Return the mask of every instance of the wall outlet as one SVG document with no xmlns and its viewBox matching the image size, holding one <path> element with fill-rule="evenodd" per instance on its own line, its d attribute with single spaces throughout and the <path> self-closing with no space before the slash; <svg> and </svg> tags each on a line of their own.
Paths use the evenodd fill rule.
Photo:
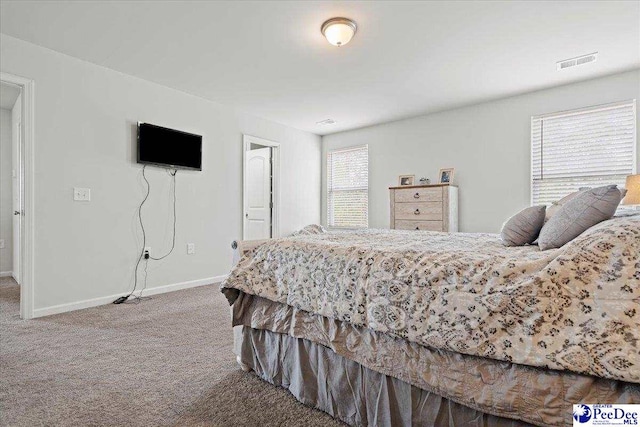
<svg viewBox="0 0 640 427">
<path fill-rule="evenodd" d="M 143 253 L 143 257 L 146 258 L 149 256 L 150 256 L 151 247 L 145 247 Z"/>
<path fill-rule="evenodd" d="M 0 239 L 0 249 L 4 249 L 5 247 L 5 241 L 4 239 Z"/>
<path fill-rule="evenodd" d="M 195 244 L 193 243 L 188 243 L 187 246 L 187 254 L 195 254 Z"/>
<path fill-rule="evenodd" d="M 91 199 L 91 190 L 88 188 L 82 188 L 74 187 L 74 193 L 73 191 L 74 201 L 90 201 Z"/>
</svg>

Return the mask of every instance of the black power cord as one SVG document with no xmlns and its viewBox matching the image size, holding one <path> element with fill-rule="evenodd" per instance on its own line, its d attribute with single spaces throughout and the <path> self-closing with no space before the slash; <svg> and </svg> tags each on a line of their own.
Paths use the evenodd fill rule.
<svg viewBox="0 0 640 427">
<path fill-rule="evenodd" d="M 165 258 L 170 255 L 173 251 L 175 247 L 176 237 L 176 178 L 177 170 L 175 169 L 172 171 L 167 172 L 172 176 L 173 192 L 173 231 L 172 244 L 171 248 L 168 253 L 160 257 L 156 258 L 150 256 L 150 259 L 155 260 L 161 260 Z"/>
<path fill-rule="evenodd" d="M 131 300 L 127 300 L 123 302 L 127 304 L 131 304 L 133 303 L 138 304 L 143 301 L 151 299 L 152 298 L 148 296 L 143 298 L 142 294 L 146 288 L 147 287 L 148 267 L 149 256 L 148 253 L 145 253 L 144 276 L 144 284 L 138 296 L 134 296 Z"/>
<path fill-rule="evenodd" d="M 142 292 L 146 289 L 147 275 L 147 270 L 149 259 L 156 260 L 162 260 L 171 254 L 175 248 L 176 234 L 176 179 L 177 169 L 167 172 L 172 176 L 173 194 L 173 229 L 172 246 L 168 253 L 158 258 L 151 257 L 149 253 L 145 251 L 146 245 L 146 232 L 142 217 L 142 209 L 150 194 L 150 183 L 147 178 L 145 173 L 146 169 L 146 165 L 143 164 L 142 175 L 147 187 L 146 193 L 141 203 L 138 208 L 138 217 L 143 236 L 142 249 L 136 263 L 134 270 L 134 286 L 130 293 L 125 296 L 120 297 L 113 301 L 113 304 L 120 304 L 126 302 L 134 293 L 137 287 L 138 277 L 138 269 L 140 264 L 143 259 L 145 260 L 145 266 L 144 270 L 145 274 L 144 286 L 139 296 L 134 297 L 137 304 L 142 300 Z"/>
</svg>

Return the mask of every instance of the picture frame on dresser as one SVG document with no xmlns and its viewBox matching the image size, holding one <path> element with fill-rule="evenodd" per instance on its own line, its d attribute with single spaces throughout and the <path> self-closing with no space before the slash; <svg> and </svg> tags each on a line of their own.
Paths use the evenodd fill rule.
<svg viewBox="0 0 640 427">
<path fill-rule="evenodd" d="M 454 168 L 443 168 L 439 170 L 439 175 L 438 182 L 441 184 L 452 184 L 453 182 L 454 172 Z"/>
<path fill-rule="evenodd" d="M 458 231 L 458 187 L 450 184 L 434 184 L 430 185 L 420 185 L 389 187 L 390 195 L 390 228 L 395 229 L 421 231 L 430 231 L 453 232 Z"/>
<path fill-rule="evenodd" d="M 410 186 L 414 185 L 415 175 L 400 175 L 398 179 L 398 185 L 401 186 Z"/>
</svg>

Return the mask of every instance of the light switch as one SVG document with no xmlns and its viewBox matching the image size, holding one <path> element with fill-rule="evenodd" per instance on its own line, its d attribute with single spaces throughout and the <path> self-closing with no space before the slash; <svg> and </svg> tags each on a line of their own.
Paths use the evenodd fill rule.
<svg viewBox="0 0 640 427">
<path fill-rule="evenodd" d="M 90 201 L 91 199 L 91 190 L 88 188 L 79 188 L 75 187 L 73 195 L 74 195 L 74 201 Z"/>
<path fill-rule="evenodd" d="M 193 243 L 188 243 L 187 246 L 187 254 L 195 254 L 195 244 Z"/>
<path fill-rule="evenodd" d="M 4 249 L 5 247 L 5 241 L 4 239 L 0 239 L 0 249 Z"/>
</svg>

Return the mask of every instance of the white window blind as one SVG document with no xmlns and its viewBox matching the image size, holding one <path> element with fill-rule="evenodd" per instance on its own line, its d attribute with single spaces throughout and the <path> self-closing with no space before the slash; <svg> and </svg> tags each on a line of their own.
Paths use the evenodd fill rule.
<svg viewBox="0 0 640 427">
<path fill-rule="evenodd" d="M 531 166 L 532 182 L 532 205 L 549 204 L 582 187 L 595 187 L 610 184 L 617 184 L 620 188 L 624 187 L 626 176 L 635 173 L 636 141 L 636 125 L 635 100 L 620 103 L 536 117 L 532 117 L 531 130 L 532 162 Z"/>
<path fill-rule="evenodd" d="M 327 222 L 330 227 L 360 228 L 368 226 L 368 146 L 353 147 L 329 152 L 327 156 Z"/>
</svg>

